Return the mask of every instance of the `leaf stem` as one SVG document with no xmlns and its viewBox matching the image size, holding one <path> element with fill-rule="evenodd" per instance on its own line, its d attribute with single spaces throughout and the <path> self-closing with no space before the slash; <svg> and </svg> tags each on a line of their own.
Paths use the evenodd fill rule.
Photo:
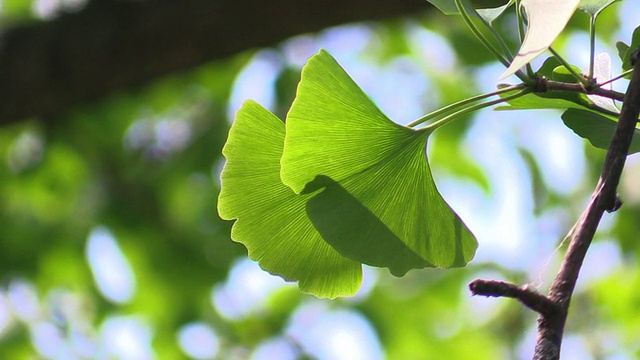
<svg viewBox="0 0 640 360">
<path fill-rule="evenodd" d="M 595 31 L 596 29 L 595 24 L 596 20 L 596 16 L 591 16 L 590 21 L 590 60 L 588 77 L 588 81 L 592 82 L 593 80 L 594 73 L 595 51 Z"/>
<path fill-rule="evenodd" d="M 604 82 L 596 84 L 595 87 L 598 88 L 599 88 L 607 84 L 611 83 L 620 79 L 632 73 L 634 69 L 630 69 L 617 76 Z"/>
<path fill-rule="evenodd" d="M 515 85 L 506 87 L 492 92 L 479 95 L 459 101 L 441 108 L 430 113 L 418 119 L 407 125 L 408 127 L 412 128 L 432 119 L 436 118 L 440 116 L 451 112 L 460 107 L 476 102 L 492 96 L 499 95 L 511 91 L 515 90 L 522 89 L 527 85 L 524 84 Z"/>
<path fill-rule="evenodd" d="M 525 34 L 524 25 L 524 17 L 522 11 L 521 2 L 520 0 L 516 0 L 516 14 L 518 26 L 518 32 L 521 45 L 524 41 Z M 534 72 L 531 66 L 530 62 L 526 64 L 527 75 L 531 77 L 533 77 L 535 73 Z"/>
<path fill-rule="evenodd" d="M 486 38 L 476 26 L 473 22 L 461 0 L 455 0 L 455 3 L 463 19 L 472 32 L 483 45 L 504 65 L 508 67 L 509 65 L 509 60 L 504 57 Z"/>
<path fill-rule="evenodd" d="M 584 78 L 584 76 L 576 72 L 570 64 L 563 58 L 551 47 L 547 48 L 575 78 L 584 86 L 589 86 L 589 82 L 588 80 Z"/>
<path fill-rule="evenodd" d="M 465 7 L 461 0 L 455 0 L 455 3 L 463 19 L 469 28 L 479 41 L 506 67 L 508 67 L 511 61 L 504 56 L 499 50 L 495 48 L 481 32 L 476 26 L 471 18 L 467 12 Z M 520 80 L 527 84 L 531 84 L 533 82 L 531 78 L 523 73 L 520 69 L 515 74 Z M 490 29 L 493 29 L 486 23 L 483 19 L 483 23 Z M 476 13 L 477 17 L 481 18 L 477 13 Z M 471 10 L 475 12 L 475 8 Z M 499 43 L 503 40 L 498 40 Z"/>
<path fill-rule="evenodd" d="M 525 35 L 524 26 L 524 18 L 522 12 L 521 4 L 521 0 L 517 0 L 515 1 L 516 7 L 516 15 L 518 26 L 518 33 L 520 41 L 520 43 L 524 43 L 524 33 Z"/>
<path fill-rule="evenodd" d="M 459 117 L 483 108 L 495 105 L 503 102 L 507 102 L 514 99 L 518 98 L 531 92 L 532 90 L 529 88 L 525 88 L 515 94 L 502 98 L 482 103 L 467 107 L 463 109 L 450 114 L 437 121 L 434 122 L 420 129 L 420 131 L 427 131 L 431 132 L 442 126 L 447 124 L 453 120 Z"/>
</svg>

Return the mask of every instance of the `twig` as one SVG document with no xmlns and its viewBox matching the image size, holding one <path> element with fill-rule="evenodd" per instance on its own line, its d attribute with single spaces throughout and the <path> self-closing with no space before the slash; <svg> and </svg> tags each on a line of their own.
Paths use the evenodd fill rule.
<svg viewBox="0 0 640 360">
<path fill-rule="evenodd" d="M 635 62 L 633 75 L 624 98 L 622 109 L 616 129 L 607 153 L 599 181 L 592 195 L 590 203 L 576 224 L 574 234 L 564 258 L 559 272 L 550 289 L 549 298 L 561 307 L 561 311 L 555 316 L 540 316 L 538 323 L 538 335 L 533 360 L 552 360 L 559 359 L 561 343 L 569 305 L 578 278 L 579 272 L 602 215 L 606 211 L 615 211 L 620 207 L 621 203 L 616 194 L 616 190 L 619 183 L 626 158 L 640 112 L 640 62 Z"/>
<path fill-rule="evenodd" d="M 596 95 L 608 98 L 619 101 L 623 101 L 625 94 L 612 90 L 604 89 L 599 87 L 595 87 L 588 89 L 583 84 L 579 83 L 569 83 L 547 80 L 540 92 L 551 91 L 569 91 L 582 93 L 590 95 Z"/>
<path fill-rule="evenodd" d="M 539 313 L 538 324 L 538 332 L 533 360 L 558 360 L 570 301 L 585 257 L 604 212 L 616 211 L 621 205 L 621 200 L 617 197 L 616 192 L 640 112 L 640 61 L 636 61 L 632 77 L 623 100 L 623 104 L 616 129 L 607 153 L 599 181 L 585 210 L 572 229 L 572 238 L 559 271 L 549 291 L 549 296 L 544 296 L 526 288 L 501 282 L 478 280 L 471 283 L 470 287 L 473 294 L 498 297 L 509 297 L 516 298 L 528 307 Z M 557 85 L 550 81 L 551 87 L 546 89 L 563 90 L 553 86 Z M 575 84 L 577 88 L 583 84 Z"/>
<path fill-rule="evenodd" d="M 542 315 L 551 316 L 557 311 L 557 307 L 555 303 L 545 296 L 526 286 L 520 287 L 506 282 L 491 280 L 484 280 L 478 279 L 468 285 L 473 295 L 478 295 L 490 297 L 506 297 L 518 299 L 524 305 L 534 311 Z"/>
</svg>

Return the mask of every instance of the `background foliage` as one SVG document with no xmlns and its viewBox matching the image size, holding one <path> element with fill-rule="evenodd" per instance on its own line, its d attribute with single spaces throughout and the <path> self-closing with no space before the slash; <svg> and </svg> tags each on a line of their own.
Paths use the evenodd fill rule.
<svg viewBox="0 0 640 360">
<path fill-rule="evenodd" d="M 245 98 L 254 98 L 282 117 L 290 106 L 303 62 L 322 47 L 330 51 L 390 118 L 406 124 L 433 109 L 492 88 L 503 71 L 474 39 L 461 21 L 431 12 L 403 19 L 355 24 L 300 36 L 268 49 L 256 49 L 190 71 L 160 79 L 151 86 L 73 109 L 53 126 L 34 118 L 0 128 L 0 341 L 0 359 L 48 358 L 53 359 L 100 358 L 143 359 L 207 358 L 436 359 L 530 359 L 535 327 L 534 315 L 512 302 L 468 297 L 467 283 L 478 277 L 500 278 L 545 288 L 558 263 L 554 250 L 580 212 L 595 182 L 604 154 L 565 128 L 557 112 L 480 112 L 474 117 L 445 126 L 429 140 L 430 161 L 441 193 L 478 237 L 478 255 L 467 268 L 448 270 L 413 270 L 405 278 L 393 278 L 387 271 L 365 268 L 363 289 L 354 297 L 332 301 L 318 300 L 267 274 L 245 258 L 246 250 L 229 239 L 230 224 L 219 219 L 216 211 L 222 148 L 233 115 Z M 640 200 L 637 159 L 631 156 L 621 191 L 624 207 L 605 222 L 590 253 L 569 317 L 563 359 L 632 359 L 640 356 L 637 335 L 640 325 L 637 302 Z M 630 0 L 612 6 L 601 15 L 600 47 L 615 55 L 614 40 L 630 42 L 639 6 Z M 573 63 L 587 65 L 587 14 L 577 14 L 570 24 L 570 30 L 557 46 Z M 3 1 L 1 15 L 4 22 L 41 21 L 45 2 Z M 499 24 L 515 38 L 514 19 L 508 17 Z"/>
</svg>

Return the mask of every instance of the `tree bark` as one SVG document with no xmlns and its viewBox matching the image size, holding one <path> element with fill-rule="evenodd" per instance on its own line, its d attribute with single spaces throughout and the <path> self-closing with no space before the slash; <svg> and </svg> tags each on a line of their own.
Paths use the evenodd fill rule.
<svg viewBox="0 0 640 360">
<path fill-rule="evenodd" d="M 60 16 L 54 20 L 5 30 L 0 39 L 0 126 L 31 117 L 49 117 L 62 114 L 75 105 L 99 99 L 120 90 L 138 87 L 165 75 L 186 70 L 216 59 L 223 59 L 248 49 L 272 45 L 290 37 L 346 23 L 403 16 L 435 10 L 426 0 L 189 0 L 185 1 L 163 0 L 93 0 L 79 12 Z M 498 2 L 498 0 L 482 0 L 475 3 L 485 5 Z"/>
</svg>

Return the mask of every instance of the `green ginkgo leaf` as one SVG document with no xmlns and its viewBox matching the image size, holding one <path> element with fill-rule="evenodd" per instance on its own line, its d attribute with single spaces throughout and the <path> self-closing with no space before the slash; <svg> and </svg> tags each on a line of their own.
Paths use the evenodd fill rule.
<svg viewBox="0 0 640 360">
<path fill-rule="evenodd" d="M 588 111 L 576 109 L 569 109 L 562 114 L 562 119 L 565 125 L 571 129 L 579 136 L 588 140 L 593 146 L 606 150 L 609 146 L 617 125 L 617 121 L 613 118 L 601 115 Z M 640 130 L 636 129 L 634 132 L 633 139 L 629 150 L 629 154 L 633 153 L 640 152 Z"/>
<path fill-rule="evenodd" d="M 473 8 L 469 2 L 465 0 L 466 1 L 462 1 L 463 5 L 467 11 L 471 16 L 478 16 L 490 24 L 491 23 L 504 13 L 505 10 L 515 3 L 515 0 L 509 0 L 503 5 L 498 7 L 477 9 L 472 11 Z M 454 0 L 426 0 L 433 5 L 446 15 L 459 15 L 460 13 L 458 8 Z"/>
<path fill-rule="evenodd" d="M 301 195 L 296 194 L 280 181 L 280 160 L 282 155 L 285 132 L 284 122 L 255 102 L 247 101 L 238 112 L 223 151 L 227 161 L 221 175 L 222 185 L 218 203 L 219 217 L 228 220 L 237 219 L 232 229 L 232 239 L 242 243 L 247 247 L 250 258 L 259 262 L 262 268 L 287 280 L 299 282 L 300 289 L 320 297 L 333 297 L 351 295 L 357 291 L 361 283 L 361 264 L 343 257 L 324 241 L 306 214 L 306 202 L 316 194 L 312 193 Z"/>
<path fill-rule="evenodd" d="M 287 117 L 285 142 L 281 173 L 282 181 L 297 193 L 320 192 L 308 201 L 307 214 L 325 240 L 343 255 L 354 260 L 374 266 L 389 268 L 392 274 L 399 276 L 414 268 L 464 266 L 474 255 L 478 243 L 465 225 L 441 197 L 434 183 L 426 157 L 427 132 L 414 130 L 395 124 L 385 116 L 327 52 L 322 51 L 309 60 L 303 71 L 296 98 Z"/>
<path fill-rule="evenodd" d="M 565 27 L 575 11 L 580 1 L 581 0 L 522 0 L 521 4 L 525 9 L 528 21 L 528 26 L 523 43 L 520 48 L 518 53 L 506 71 L 501 75 L 501 79 L 513 74 L 537 57 L 549 48 Z"/>
<path fill-rule="evenodd" d="M 631 44 L 627 47 L 627 51 L 622 59 L 622 67 L 624 71 L 630 70 L 633 67 L 630 60 L 631 55 L 634 51 L 640 47 L 640 26 L 633 31 Z"/>
<path fill-rule="evenodd" d="M 587 13 L 591 16 L 596 17 L 600 12 L 613 3 L 622 0 L 581 0 L 579 5 L 579 9 Z"/>
</svg>

